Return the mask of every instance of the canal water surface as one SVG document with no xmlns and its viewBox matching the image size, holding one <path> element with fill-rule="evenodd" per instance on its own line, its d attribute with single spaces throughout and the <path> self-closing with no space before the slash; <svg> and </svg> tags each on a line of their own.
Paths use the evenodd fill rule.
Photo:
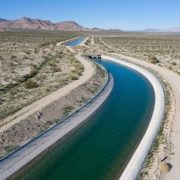
<svg viewBox="0 0 180 180">
<path fill-rule="evenodd" d="M 105 103 L 89 120 L 89 121 L 73 132 L 62 141 L 58 143 L 46 153 L 33 162 L 20 173 L 16 179 L 33 180 L 112 180 L 117 179 L 122 172 L 129 159 L 140 141 L 149 123 L 153 109 L 154 103 L 154 94 L 152 86 L 147 79 L 135 71 L 108 60 L 102 58 L 102 63 L 114 77 L 114 86 L 111 94 Z"/>
<path fill-rule="evenodd" d="M 72 46 L 70 47 L 76 46 L 82 43 L 85 39 L 85 37 L 80 37 L 76 39 L 77 40 L 67 42 L 65 45 L 68 46 Z"/>
</svg>

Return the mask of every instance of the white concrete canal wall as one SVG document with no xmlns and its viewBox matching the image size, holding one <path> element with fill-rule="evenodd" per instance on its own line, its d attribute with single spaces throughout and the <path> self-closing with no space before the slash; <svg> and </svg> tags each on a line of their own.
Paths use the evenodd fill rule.
<svg viewBox="0 0 180 180">
<path fill-rule="evenodd" d="M 121 176 L 118 180 L 135 180 L 143 164 L 156 137 L 161 125 L 164 114 L 165 102 L 163 89 L 160 83 L 156 77 L 148 71 L 134 64 L 127 62 L 123 61 L 119 59 L 106 56 L 103 55 L 102 58 L 114 61 L 115 62 L 133 69 L 137 71 L 141 74 L 147 78 L 152 85 L 154 90 L 155 96 L 155 101 L 153 113 L 148 127 L 140 143 L 137 148 L 126 167 Z"/>
</svg>

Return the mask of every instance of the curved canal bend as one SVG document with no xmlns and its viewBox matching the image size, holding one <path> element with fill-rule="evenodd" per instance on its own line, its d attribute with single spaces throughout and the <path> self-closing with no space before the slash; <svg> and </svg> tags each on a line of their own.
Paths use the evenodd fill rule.
<svg viewBox="0 0 180 180">
<path fill-rule="evenodd" d="M 18 175 L 17 179 L 27 179 L 32 180 L 41 179 L 50 180 L 54 179 L 69 180 L 73 179 L 80 180 L 90 180 L 117 179 L 122 172 L 145 132 L 152 114 L 154 105 L 154 92 L 152 87 L 148 80 L 137 72 L 126 67 L 113 62 L 106 59 L 102 59 L 102 63 L 114 77 L 114 86 L 111 95 L 101 109 L 96 112 L 82 127 L 73 132 L 65 139 L 58 143 L 45 154 L 40 157 L 29 166 L 24 168 L 21 174 Z"/>
</svg>

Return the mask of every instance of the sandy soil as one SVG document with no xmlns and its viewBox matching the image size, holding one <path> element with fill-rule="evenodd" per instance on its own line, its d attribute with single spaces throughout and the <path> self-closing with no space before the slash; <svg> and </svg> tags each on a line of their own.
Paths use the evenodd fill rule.
<svg viewBox="0 0 180 180">
<path fill-rule="evenodd" d="M 94 70 L 92 64 L 87 61 L 86 61 L 78 55 L 76 57 L 84 66 L 84 71 L 82 76 L 77 80 L 76 80 L 51 94 L 37 101 L 30 105 L 25 107 L 16 113 L 6 118 L 5 121 L 7 124 L 0 128 L 0 133 L 10 128 L 10 127 L 26 118 L 30 115 L 39 111 L 50 103 L 66 95 L 71 91 L 84 83 L 92 77 Z"/>
<path fill-rule="evenodd" d="M 95 44 L 94 39 L 94 37 L 92 37 L 91 40 L 91 45 L 94 45 Z"/>
</svg>

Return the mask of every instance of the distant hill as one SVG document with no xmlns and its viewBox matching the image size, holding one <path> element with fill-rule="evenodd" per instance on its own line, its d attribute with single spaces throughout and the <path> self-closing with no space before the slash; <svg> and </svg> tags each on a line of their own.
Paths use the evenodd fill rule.
<svg viewBox="0 0 180 180">
<path fill-rule="evenodd" d="M 7 29 L 5 30 L 20 29 L 30 29 L 34 30 L 39 29 L 51 30 L 55 30 L 56 28 L 56 26 L 52 23 L 51 22 L 46 20 L 32 19 L 24 17 L 23 18 L 15 20 L 3 21 L 0 22 L 0 28 Z"/>
<path fill-rule="evenodd" d="M 1 28 L 0 27 L 0 32 L 5 31 L 5 29 Z"/>
<path fill-rule="evenodd" d="M 100 32 L 104 31 L 107 32 L 123 32 L 123 30 L 119 29 L 108 29 L 96 28 L 92 28 L 91 31 L 95 31 Z"/>
<path fill-rule="evenodd" d="M 8 20 L 0 18 L 0 23 L 3 22 L 7 22 Z M 5 31 L 5 29 L 0 26 L 0 32 L 3 31 Z"/>
<path fill-rule="evenodd" d="M 0 18 L 0 22 L 7 21 L 8 21 L 8 20 Z"/>
<path fill-rule="evenodd" d="M 123 30 L 119 29 L 107 29 L 107 31 L 114 32 L 123 32 Z"/>
<path fill-rule="evenodd" d="M 180 26 L 171 28 L 167 29 L 164 29 L 165 32 L 180 32 Z"/>
<path fill-rule="evenodd" d="M 144 32 L 167 32 L 171 33 L 176 32 L 180 32 L 180 26 L 171 28 L 163 29 L 146 29 L 142 31 Z"/>
<path fill-rule="evenodd" d="M 54 23 L 48 20 L 35 19 L 27 18 L 29 17 L 24 17 L 19 19 L 13 20 L 8 20 L 0 18 L 0 31 L 17 30 L 53 30 L 72 31 L 103 31 L 118 32 L 122 30 L 116 29 L 106 29 L 94 28 L 90 29 L 86 27 L 80 25 L 74 21 L 65 21 Z"/>
<path fill-rule="evenodd" d="M 159 32 L 161 30 L 159 29 L 147 29 L 143 30 L 143 32 Z"/>
<path fill-rule="evenodd" d="M 52 22 L 48 20 L 34 19 L 29 18 L 25 17 L 15 20 L 10 20 L 0 19 L 0 29 L 8 30 L 21 29 L 40 30 L 38 29 L 47 30 L 54 30 L 75 31 L 79 31 L 88 30 L 88 28 L 86 28 L 80 25 L 73 21 L 65 21 L 56 23 L 52 23 Z"/>
<path fill-rule="evenodd" d="M 88 28 L 84 27 L 73 21 L 62 21 L 64 22 L 60 22 L 55 24 L 58 30 L 63 30 L 66 31 L 64 30 L 77 31 L 85 31 L 90 30 Z"/>
<path fill-rule="evenodd" d="M 120 29 L 110 29 L 94 28 L 90 29 L 86 27 L 79 25 L 77 22 L 73 21 L 65 21 L 54 23 L 48 20 L 36 19 L 34 19 L 26 17 L 22 17 L 22 18 L 14 20 L 8 20 L 1 18 L 0 19 L 0 31 L 19 30 L 52 30 L 71 31 L 86 31 L 103 32 L 101 31 L 108 32 L 122 32 L 122 30 Z M 164 29 L 150 29 L 140 30 L 136 32 L 160 32 L 158 33 L 165 32 L 170 32 L 168 33 L 175 32 L 180 32 L 180 26 L 178 26 L 176 27 Z"/>
</svg>

